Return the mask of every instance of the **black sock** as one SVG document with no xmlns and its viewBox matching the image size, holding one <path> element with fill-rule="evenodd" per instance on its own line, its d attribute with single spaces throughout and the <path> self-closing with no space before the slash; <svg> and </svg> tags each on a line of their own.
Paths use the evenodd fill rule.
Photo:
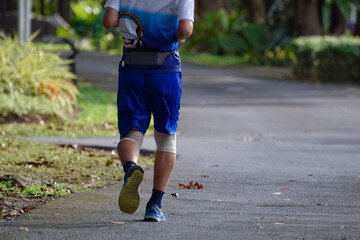
<svg viewBox="0 0 360 240">
<path fill-rule="evenodd" d="M 123 166 L 123 167 L 125 174 L 127 173 L 129 169 L 130 169 L 134 166 L 136 166 L 136 163 L 132 161 L 127 161 Z"/>
<path fill-rule="evenodd" d="M 163 196 L 164 196 L 165 192 L 154 189 L 152 191 L 152 195 L 150 199 L 147 204 L 148 207 L 150 204 L 154 204 L 158 206 L 161 210 L 162 206 L 162 204 L 161 204 Z"/>
</svg>

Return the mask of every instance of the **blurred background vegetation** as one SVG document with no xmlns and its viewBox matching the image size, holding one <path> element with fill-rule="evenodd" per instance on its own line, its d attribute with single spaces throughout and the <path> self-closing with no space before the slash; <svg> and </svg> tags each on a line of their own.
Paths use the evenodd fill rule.
<svg viewBox="0 0 360 240">
<path fill-rule="evenodd" d="M 194 34 L 180 49 L 184 61 L 206 64 L 283 66 L 292 68 L 295 75 L 298 79 L 344 83 L 360 83 L 360 40 L 360 0 L 195 0 L 196 13 Z M 32 0 L 32 30 L 38 32 L 33 35 L 33 41 L 22 46 L 16 41 L 17 25 L 17 1 L 9 0 L 1 0 L 0 23 L 3 34 L 0 39 L 1 60 L 0 71 L 0 99 L 7 99 L 7 103 L 0 106 L 0 116 L 12 114 L 32 114 L 33 112 L 46 115 L 55 115 L 60 119 L 73 111 L 76 105 L 78 91 L 71 83 L 77 78 L 65 68 L 69 62 L 58 57 L 56 51 L 70 49 L 66 44 L 59 48 L 54 44 L 40 44 L 50 37 L 71 39 L 77 48 L 89 50 L 104 51 L 115 54 L 122 54 L 122 43 L 118 28 L 108 31 L 101 27 L 105 1 L 93 0 Z M 33 102 L 33 106 L 26 109 L 14 108 L 24 102 Z M 53 102 L 54 106 L 47 108 L 37 103 Z"/>
</svg>

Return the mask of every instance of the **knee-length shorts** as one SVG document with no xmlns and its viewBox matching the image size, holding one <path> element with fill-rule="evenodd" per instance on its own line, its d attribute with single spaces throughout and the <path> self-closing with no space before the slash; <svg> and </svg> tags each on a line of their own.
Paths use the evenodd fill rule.
<svg viewBox="0 0 360 240">
<path fill-rule="evenodd" d="M 145 73 L 123 72 L 119 72 L 118 93 L 117 97 L 118 119 L 118 127 L 121 138 L 126 136 L 134 127 L 144 134 L 148 129 L 152 112 L 154 119 L 154 127 L 156 131 L 167 134 L 176 134 L 179 117 L 180 103 L 182 91 L 181 86 L 181 72 L 173 73 Z"/>
</svg>

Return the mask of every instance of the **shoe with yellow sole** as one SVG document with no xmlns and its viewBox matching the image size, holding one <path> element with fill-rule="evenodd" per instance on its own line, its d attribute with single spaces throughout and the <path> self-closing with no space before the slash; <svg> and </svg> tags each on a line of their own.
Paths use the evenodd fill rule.
<svg viewBox="0 0 360 240">
<path fill-rule="evenodd" d="M 128 214 L 132 214 L 138 209 L 140 202 L 140 198 L 139 187 L 144 177 L 144 171 L 140 166 L 136 165 L 129 169 L 128 173 L 125 174 L 124 182 L 123 187 L 120 193 L 118 201 L 119 205 L 121 211 Z"/>
</svg>

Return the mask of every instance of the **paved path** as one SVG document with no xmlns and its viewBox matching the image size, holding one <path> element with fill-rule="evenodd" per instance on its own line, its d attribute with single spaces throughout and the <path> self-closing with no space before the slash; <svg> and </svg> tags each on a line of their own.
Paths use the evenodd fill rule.
<svg viewBox="0 0 360 240">
<path fill-rule="evenodd" d="M 185 65 L 183 71 L 183 95 L 178 142 L 179 155 L 176 167 L 164 201 L 164 211 L 169 221 L 160 224 L 142 222 L 145 204 L 150 195 L 152 183 L 152 170 L 147 171 L 141 190 L 142 202 L 138 211 L 133 215 L 126 215 L 119 212 L 116 202 L 121 183 L 90 193 L 74 194 L 48 203 L 14 220 L 0 225 L 0 239 L 246 239 L 360 239 L 360 88 L 344 86 L 316 86 L 307 83 L 291 82 L 261 78 L 255 74 L 246 74 L 243 69 L 213 68 Z M 95 55 L 80 55 L 78 66 L 81 74 L 105 89 L 113 90 L 117 82 L 111 80 L 115 75 L 116 57 L 100 58 L 109 70 L 103 73 Z M 187 183 L 195 180 L 204 185 L 204 190 L 180 189 L 177 183 Z M 30 232 L 20 232 L 18 227 L 28 227 Z M 99 75 L 87 74 L 88 70 L 96 71 Z M 179 193 L 179 198 L 172 197 L 170 193 Z"/>
</svg>

